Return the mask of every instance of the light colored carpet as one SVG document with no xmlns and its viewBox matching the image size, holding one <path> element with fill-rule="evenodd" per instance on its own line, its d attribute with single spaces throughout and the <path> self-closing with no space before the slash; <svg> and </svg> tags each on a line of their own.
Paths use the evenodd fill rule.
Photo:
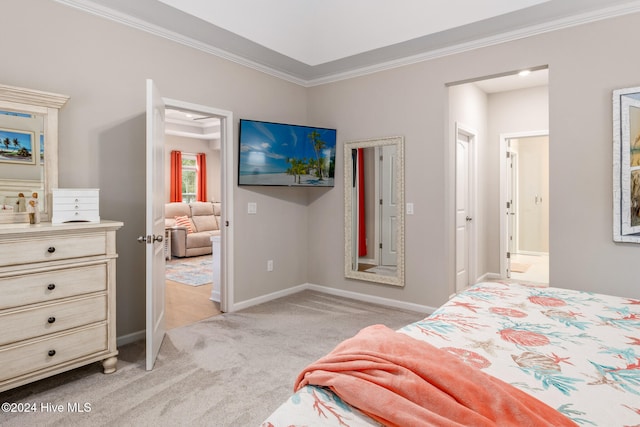
<svg viewBox="0 0 640 427">
<path fill-rule="evenodd" d="M 213 262 L 212 255 L 202 255 L 204 256 L 181 258 L 176 258 L 166 261 L 166 278 L 173 281 L 192 286 L 199 286 L 213 282 Z"/>
<path fill-rule="evenodd" d="M 0 394 L 0 402 L 31 402 L 37 404 L 38 412 L 22 414 L 0 412 L 0 423 L 3 427 L 32 425 L 45 426 L 235 426 L 257 426 L 292 393 L 293 381 L 302 368 L 329 352 L 340 342 L 369 325 L 379 323 L 394 329 L 423 318 L 426 314 L 385 307 L 308 291 L 293 295 L 252 307 L 236 313 L 224 314 L 187 326 L 171 330 L 165 338 L 154 371 L 144 371 L 144 343 L 136 343 L 121 347 L 117 373 L 102 375 L 100 364 L 94 364 Z M 91 412 L 68 413 L 66 408 L 69 403 L 90 403 Z M 40 404 L 65 405 L 64 413 L 47 413 L 40 410 Z"/>
</svg>

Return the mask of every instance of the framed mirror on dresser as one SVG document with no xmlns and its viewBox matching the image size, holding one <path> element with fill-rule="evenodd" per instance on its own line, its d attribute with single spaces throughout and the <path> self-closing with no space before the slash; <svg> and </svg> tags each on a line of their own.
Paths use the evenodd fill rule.
<svg viewBox="0 0 640 427">
<path fill-rule="evenodd" d="M 10 86 L 0 85 L 0 212 L 0 342 L 0 392 L 94 362 L 102 362 L 105 373 L 115 372 L 117 366 L 116 325 L 116 231 L 124 225 L 118 221 L 71 222 L 52 225 L 52 190 L 58 186 L 58 111 L 68 101 L 69 96 Z M 29 223 L 34 216 L 21 197 L 37 201 L 32 205 L 40 221 Z"/>
<path fill-rule="evenodd" d="M 29 202 L 36 195 L 39 216 L 42 221 L 48 221 L 51 216 L 51 190 L 58 185 L 58 112 L 70 98 L 65 95 L 0 84 L 0 223 L 12 223 L 29 222 L 28 209 Z"/>
</svg>

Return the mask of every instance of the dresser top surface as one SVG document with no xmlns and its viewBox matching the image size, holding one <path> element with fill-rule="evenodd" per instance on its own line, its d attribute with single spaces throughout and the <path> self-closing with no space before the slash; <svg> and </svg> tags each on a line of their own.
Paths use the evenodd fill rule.
<svg viewBox="0 0 640 427">
<path fill-rule="evenodd" d="M 8 224 L 0 224 L 0 236 L 9 235 L 39 233 L 51 233 L 71 231 L 108 230 L 116 230 L 125 225 L 121 222 L 117 221 L 101 220 L 100 222 L 73 222 L 58 224 L 53 224 L 50 222 L 44 222 L 37 224 L 22 223 Z"/>
</svg>

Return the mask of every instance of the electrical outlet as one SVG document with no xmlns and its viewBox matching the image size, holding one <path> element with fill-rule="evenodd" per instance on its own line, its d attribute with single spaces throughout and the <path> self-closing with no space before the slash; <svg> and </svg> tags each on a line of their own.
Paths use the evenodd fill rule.
<svg viewBox="0 0 640 427">
<path fill-rule="evenodd" d="M 271 270 L 272 272 L 274 267 L 273 263 L 273 260 L 268 260 L 267 263 L 267 271 L 271 272 Z"/>
</svg>

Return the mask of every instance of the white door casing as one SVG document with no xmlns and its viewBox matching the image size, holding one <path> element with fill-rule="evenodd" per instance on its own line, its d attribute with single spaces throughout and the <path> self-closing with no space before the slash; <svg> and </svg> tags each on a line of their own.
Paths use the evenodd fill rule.
<svg viewBox="0 0 640 427">
<path fill-rule="evenodd" d="M 503 236 L 506 238 L 507 256 L 506 277 L 511 278 L 511 259 L 510 255 L 514 253 L 517 247 L 517 212 L 518 196 L 517 192 L 518 184 L 517 180 L 518 174 L 518 160 L 516 151 L 507 151 L 506 161 L 507 175 L 506 185 L 507 195 L 505 209 L 506 209 L 507 229 Z"/>
<path fill-rule="evenodd" d="M 146 86 L 147 95 L 146 104 L 146 226 L 145 234 L 146 258 L 146 370 L 152 370 L 165 334 L 164 316 L 165 312 L 165 258 L 163 237 L 164 237 L 164 122 L 165 104 L 152 80 L 148 79 Z"/>
<path fill-rule="evenodd" d="M 234 166 L 233 161 L 233 113 L 230 111 L 168 98 L 163 98 L 167 108 L 173 108 L 179 110 L 195 112 L 218 117 L 220 120 L 221 148 L 221 202 L 220 251 L 219 255 L 220 269 L 220 284 L 219 288 L 220 310 L 225 313 L 234 311 L 233 267 L 234 263 L 233 229 L 232 225 L 233 211 Z"/>
</svg>

